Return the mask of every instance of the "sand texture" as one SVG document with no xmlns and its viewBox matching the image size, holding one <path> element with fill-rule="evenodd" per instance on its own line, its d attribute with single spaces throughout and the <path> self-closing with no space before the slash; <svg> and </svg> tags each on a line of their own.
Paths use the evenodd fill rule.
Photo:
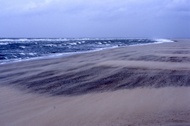
<svg viewBox="0 0 190 126">
<path fill-rule="evenodd" d="M 61 126 L 59 125 L 68 126 L 135 126 L 139 125 L 146 126 L 190 126 L 190 40 L 176 40 L 178 42 L 149 45 L 118 48 L 64 57 L 26 61 L 16 63 L 0 65 L 0 126 Z"/>
</svg>

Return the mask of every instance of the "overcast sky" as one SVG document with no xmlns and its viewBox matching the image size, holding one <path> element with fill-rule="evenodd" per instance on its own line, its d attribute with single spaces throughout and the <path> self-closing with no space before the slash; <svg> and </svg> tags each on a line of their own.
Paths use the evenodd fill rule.
<svg viewBox="0 0 190 126">
<path fill-rule="evenodd" d="M 128 37 L 132 38 L 136 37 L 151 38 L 190 38 L 190 0 L 0 0 L 0 37 Z"/>
</svg>

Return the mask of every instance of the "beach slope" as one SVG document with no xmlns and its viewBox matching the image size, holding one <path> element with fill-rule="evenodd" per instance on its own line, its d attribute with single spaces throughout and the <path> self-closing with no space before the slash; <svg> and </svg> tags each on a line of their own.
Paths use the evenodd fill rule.
<svg viewBox="0 0 190 126">
<path fill-rule="evenodd" d="M 57 126 L 61 125 L 68 126 L 79 126 L 84 125 L 89 126 L 104 126 L 147 125 L 186 126 L 190 125 L 190 75 L 190 40 L 177 40 L 176 42 L 138 46 L 125 47 L 106 50 L 101 51 L 56 58 L 26 61 L 9 64 L 0 65 L 0 125 L 5 126 L 16 126 L 14 125 L 23 126 L 30 125 L 43 126 Z"/>
</svg>

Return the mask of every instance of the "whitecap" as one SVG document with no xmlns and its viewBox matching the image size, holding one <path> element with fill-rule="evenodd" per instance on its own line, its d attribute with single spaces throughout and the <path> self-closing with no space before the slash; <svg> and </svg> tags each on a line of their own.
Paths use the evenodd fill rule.
<svg viewBox="0 0 190 126">
<path fill-rule="evenodd" d="M 29 41 L 29 39 L 18 39 L 15 41 L 21 41 L 22 42 Z"/>
<path fill-rule="evenodd" d="M 27 47 L 23 46 L 21 46 L 19 47 L 25 49 Z"/>
<path fill-rule="evenodd" d="M 6 45 L 10 44 L 6 42 L 2 42 L 1 44 L 0 42 L 0 45 Z"/>
<path fill-rule="evenodd" d="M 47 44 L 43 46 L 53 47 L 57 47 L 57 45 L 53 44 Z"/>
<path fill-rule="evenodd" d="M 15 41 L 15 39 L 0 39 L 1 42 L 4 42 Z"/>
<path fill-rule="evenodd" d="M 82 44 L 82 42 L 77 42 L 77 44 Z"/>
<path fill-rule="evenodd" d="M 35 53 L 28 53 L 28 54 L 33 56 L 37 54 Z"/>
<path fill-rule="evenodd" d="M 77 43 L 69 43 L 69 45 L 77 45 Z"/>
<path fill-rule="evenodd" d="M 24 53 L 18 53 L 21 55 L 27 55 Z"/>
<path fill-rule="evenodd" d="M 164 43 L 165 42 L 174 42 L 174 41 L 167 39 L 155 39 L 156 42 Z"/>
</svg>

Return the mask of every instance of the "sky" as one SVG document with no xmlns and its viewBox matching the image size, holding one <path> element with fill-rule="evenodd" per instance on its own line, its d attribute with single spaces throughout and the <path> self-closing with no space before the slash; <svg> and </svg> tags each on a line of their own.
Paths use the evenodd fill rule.
<svg viewBox="0 0 190 126">
<path fill-rule="evenodd" d="M 190 38 L 190 0 L 0 0 L 0 37 L 10 37 L 45 38 L 61 38 L 100 37 L 116 37 L 139 38 Z"/>
</svg>

